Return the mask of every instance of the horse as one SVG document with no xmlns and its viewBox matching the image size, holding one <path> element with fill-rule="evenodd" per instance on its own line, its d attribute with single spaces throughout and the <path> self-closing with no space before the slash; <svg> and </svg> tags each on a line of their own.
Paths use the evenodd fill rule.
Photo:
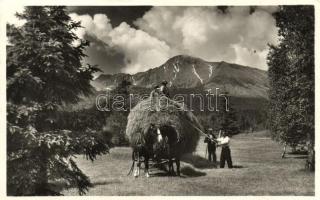
<svg viewBox="0 0 320 200">
<path fill-rule="evenodd" d="M 149 159 L 153 157 L 153 144 L 157 142 L 156 141 L 162 139 L 160 138 L 157 139 L 158 134 L 156 132 L 157 130 L 154 124 L 151 124 L 146 130 L 142 137 L 138 140 L 139 142 L 133 146 L 132 151 L 132 160 L 133 162 L 130 170 L 128 174 L 129 175 L 131 174 L 134 169 L 134 177 L 138 177 L 140 175 L 140 171 L 141 163 L 143 162 L 144 164 L 146 177 L 150 177 L 149 168 Z"/>
<path fill-rule="evenodd" d="M 147 149 L 142 145 L 137 145 L 137 146 L 133 148 L 132 155 L 132 157 L 133 163 L 130 170 L 128 174 L 129 175 L 131 174 L 134 168 L 135 168 L 134 175 L 134 177 L 138 177 L 140 174 L 140 170 L 141 164 L 143 161 L 145 168 L 145 174 L 148 179 L 150 177 L 149 168 L 149 161 L 150 155 Z"/>
<path fill-rule="evenodd" d="M 168 171 L 170 175 L 175 175 L 174 165 L 173 165 L 175 161 L 176 167 L 177 175 L 180 176 L 180 160 L 181 154 L 179 150 L 181 141 L 178 138 L 178 136 L 174 128 L 168 125 L 164 125 L 159 128 L 161 135 L 161 140 L 157 140 L 157 142 L 155 145 L 155 149 L 156 149 L 154 153 L 156 157 L 160 158 L 159 159 L 163 158 L 168 160 Z"/>
<path fill-rule="evenodd" d="M 168 166 L 169 170 L 168 171 L 171 176 L 175 174 L 173 163 L 175 160 L 177 172 L 177 175 L 180 176 L 180 158 L 179 145 L 180 141 L 179 140 L 176 132 L 174 128 L 170 126 L 163 126 L 159 127 L 151 124 L 145 134 L 141 144 L 135 145 L 132 152 L 132 157 L 133 163 L 128 175 L 132 172 L 135 167 L 134 176 L 137 177 L 140 175 L 140 171 L 141 163 L 144 162 L 145 169 L 145 173 L 146 177 L 150 177 L 149 168 L 149 161 L 152 157 L 158 164 L 161 163 L 161 159 L 168 159 Z"/>
</svg>

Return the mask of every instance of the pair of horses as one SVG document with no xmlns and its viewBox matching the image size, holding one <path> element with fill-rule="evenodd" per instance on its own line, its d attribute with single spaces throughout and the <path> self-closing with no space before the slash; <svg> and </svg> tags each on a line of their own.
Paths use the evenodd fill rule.
<svg viewBox="0 0 320 200">
<path fill-rule="evenodd" d="M 129 172 L 128 175 L 134 171 L 134 177 L 139 177 L 140 173 L 141 164 L 144 163 L 145 173 L 146 177 L 150 177 L 149 168 L 150 167 L 149 163 L 150 159 L 154 161 L 156 165 L 161 165 L 168 162 L 168 171 L 171 176 L 175 174 L 173 163 L 176 162 L 176 167 L 177 175 L 180 176 L 180 156 L 179 147 L 180 141 L 176 132 L 174 128 L 166 125 L 159 127 L 153 124 L 151 124 L 144 135 L 141 143 L 133 145 L 132 159 L 133 163 Z"/>
</svg>

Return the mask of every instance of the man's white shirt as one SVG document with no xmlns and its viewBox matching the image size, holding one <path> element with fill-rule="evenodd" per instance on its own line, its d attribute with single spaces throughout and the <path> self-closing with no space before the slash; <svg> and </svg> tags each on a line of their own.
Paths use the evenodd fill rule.
<svg viewBox="0 0 320 200">
<path fill-rule="evenodd" d="M 225 137 L 223 137 L 217 138 L 218 144 L 222 146 L 229 146 L 230 140 L 231 139 L 227 136 Z"/>
<path fill-rule="evenodd" d="M 162 84 L 160 87 L 160 91 L 163 92 L 164 90 L 164 86 Z"/>
<path fill-rule="evenodd" d="M 157 138 L 158 142 L 161 142 L 163 139 L 159 128 L 157 128 Z"/>
</svg>

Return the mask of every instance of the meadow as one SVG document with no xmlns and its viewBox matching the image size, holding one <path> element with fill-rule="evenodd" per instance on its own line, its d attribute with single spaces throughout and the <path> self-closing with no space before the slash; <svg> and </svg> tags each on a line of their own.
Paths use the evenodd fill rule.
<svg viewBox="0 0 320 200">
<path fill-rule="evenodd" d="M 284 159 L 280 159 L 283 147 L 279 144 L 271 140 L 267 131 L 261 131 L 252 133 L 242 133 L 232 137 L 231 144 L 231 150 L 233 162 L 235 167 L 233 169 L 223 168 L 225 169 L 216 168 L 204 158 L 206 154 L 206 147 L 201 138 L 196 152 L 184 156 L 181 168 L 182 177 L 169 176 L 162 170 L 151 168 L 151 178 L 144 177 L 143 169 L 140 177 L 126 176 L 132 164 L 131 159 L 131 149 L 128 147 L 118 147 L 111 149 L 110 154 L 99 157 L 96 161 L 92 162 L 87 160 L 80 155 L 76 160 L 78 165 L 90 178 L 93 184 L 87 194 L 93 196 L 97 195 L 102 196 L 117 195 L 121 196 L 142 195 L 149 195 L 153 196 L 164 195 L 176 196 L 189 195 L 195 196 L 200 195 L 209 195 L 213 196 L 228 195 L 315 195 L 315 174 L 304 170 L 305 156 L 288 153 Z M 62 191 L 63 195 L 78 195 L 76 188 L 69 188 Z M 220 156 L 220 147 L 217 150 L 218 161 Z"/>
</svg>

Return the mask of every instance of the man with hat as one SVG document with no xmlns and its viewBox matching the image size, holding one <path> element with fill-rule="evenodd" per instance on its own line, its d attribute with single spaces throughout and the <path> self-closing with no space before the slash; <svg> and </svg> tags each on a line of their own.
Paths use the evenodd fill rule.
<svg viewBox="0 0 320 200">
<path fill-rule="evenodd" d="M 161 83 L 160 90 L 162 94 L 169 98 L 170 98 L 169 90 L 167 86 L 168 82 L 165 80 L 164 79 Z"/>
<path fill-rule="evenodd" d="M 221 147 L 220 165 L 220 168 L 224 168 L 225 164 L 226 161 L 228 165 L 228 168 L 233 168 L 231 155 L 231 151 L 229 146 L 230 144 L 230 139 L 225 131 L 223 131 L 221 137 L 220 137 L 217 139 L 219 147 L 220 145 Z"/>
<path fill-rule="evenodd" d="M 153 84 L 153 89 L 150 94 L 151 102 L 151 107 L 154 111 L 154 108 L 157 112 L 158 111 L 160 110 L 159 103 L 159 97 L 161 92 L 160 90 L 160 86 L 156 84 L 154 86 Z"/>
<path fill-rule="evenodd" d="M 204 143 L 207 143 L 207 145 L 208 159 L 211 163 L 211 161 L 215 163 L 216 163 L 216 137 L 213 132 L 213 130 L 214 129 L 210 128 L 208 130 L 208 137 L 205 138 Z"/>
</svg>

